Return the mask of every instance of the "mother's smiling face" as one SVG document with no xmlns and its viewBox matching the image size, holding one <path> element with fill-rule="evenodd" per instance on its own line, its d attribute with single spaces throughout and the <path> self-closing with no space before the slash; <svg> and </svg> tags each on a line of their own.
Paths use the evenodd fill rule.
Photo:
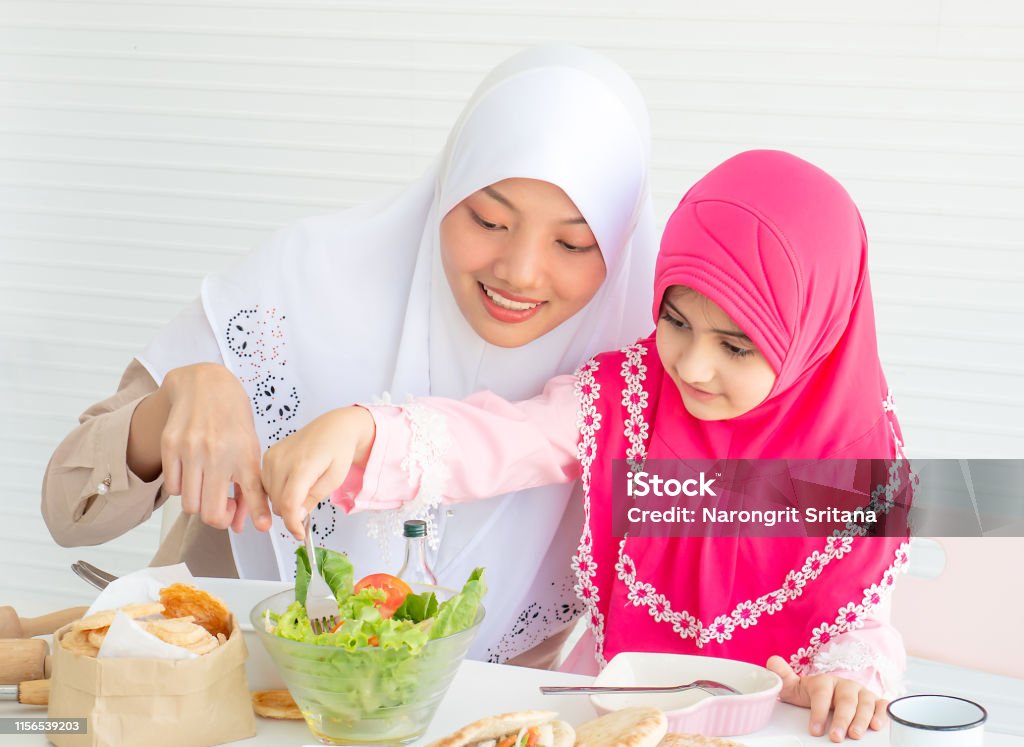
<svg viewBox="0 0 1024 747">
<path fill-rule="evenodd" d="M 469 195 L 448 212 L 440 224 L 441 257 L 445 273 L 459 309 L 476 333 L 489 344 L 508 348 L 522 346 L 544 335 L 580 311 L 595 295 L 606 276 L 605 262 L 595 237 L 577 207 L 562 189 L 546 181 L 511 177 Z"/>
</svg>

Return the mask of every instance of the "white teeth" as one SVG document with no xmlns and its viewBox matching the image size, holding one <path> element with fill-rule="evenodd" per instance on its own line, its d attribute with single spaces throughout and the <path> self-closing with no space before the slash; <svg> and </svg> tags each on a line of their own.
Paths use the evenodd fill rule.
<svg viewBox="0 0 1024 747">
<path fill-rule="evenodd" d="M 483 286 L 485 292 L 492 301 L 497 305 L 505 309 L 521 311 L 532 309 L 539 305 L 539 303 L 527 303 L 514 301 L 506 298 L 500 295 L 486 286 Z"/>
</svg>

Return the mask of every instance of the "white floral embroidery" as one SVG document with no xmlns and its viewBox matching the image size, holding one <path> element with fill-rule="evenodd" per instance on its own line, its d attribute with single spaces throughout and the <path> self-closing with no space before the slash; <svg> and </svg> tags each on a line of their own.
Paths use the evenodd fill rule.
<svg viewBox="0 0 1024 747">
<path fill-rule="evenodd" d="M 650 609 L 650 613 L 657 622 L 663 622 L 669 619 L 671 608 L 669 601 L 664 595 L 654 593 L 648 601 L 648 605 Z"/>
<path fill-rule="evenodd" d="M 593 541 L 590 525 L 591 518 L 590 499 L 591 470 L 596 453 L 596 433 L 600 426 L 600 418 L 594 405 L 601 387 L 593 376 L 598 367 L 597 361 L 592 359 L 579 369 L 576 376 L 575 391 L 580 406 L 577 424 L 580 436 L 577 448 L 577 456 L 581 466 L 581 483 L 583 488 L 585 517 L 580 542 L 571 564 L 576 576 L 575 592 L 585 607 L 585 619 L 595 638 L 595 656 L 601 668 L 607 663 L 603 656 L 604 638 L 604 617 L 598 608 L 600 596 L 594 580 L 597 568 L 592 555 Z"/>
<path fill-rule="evenodd" d="M 707 627 L 708 633 L 708 639 L 712 639 L 720 644 L 727 640 L 731 639 L 732 633 L 736 626 L 735 622 L 730 616 L 724 615 L 720 615 Z M 703 645 L 707 640 L 703 640 L 704 636 L 702 636 L 702 642 L 698 645 Z"/>
<path fill-rule="evenodd" d="M 837 637 L 843 633 L 861 628 L 867 615 L 873 611 L 893 591 L 896 573 L 905 573 L 909 562 L 909 542 L 901 544 L 894 553 L 894 560 L 884 573 L 880 584 L 875 584 L 864 590 L 862 601 L 858 604 L 852 602 L 840 608 L 833 622 L 823 622 L 813 630 L 809 645 L 801 648 L 790 658 L 790 664 L 796 673 L 801 675 L 809 673 L 817 655 Z"/>
<path fill-rule="evenodd" d="M 758 616 L 755 604 L 749 601 L 745 601 L 740 603 L 733 611 L 731 615 L 736 625 L 744 629 L 756 624 Z"/>
<path fill-rule="evenodd" d="M 896 441 L 897 458 L 889 463 L 886 483 L 877 485 L 872 491 L 870 500 L 866 508 L 878 515 L 888 513 L 895 504 L 895 498 L 903 486 L 903 481 L 901 474 L 906 460 L 902 453 L 902 446 L 896 436 L 894 425 L 890 421 L 890 428 Z M 832 536 L 866 536 L 868 527 L 852 522 L 848 522 L 843 529 L 837 529 L 833 531 Z M 917 484 L 918 477 L 911 469 L 909 475 L 911 495 Z"/>
<path fill-rule="evenodd" d="M 404 522 L 409 519 L 420 519 L 426 521 L 428 542 L 435 550 L 439 543 L 435 518 L 437 507 L 442 500 L 444 488 L 450 474 L 445 457 L 451 446 L 451 439 L 444 415 L 411 402 L 401 407 L 411 426 L 411 436 L 409 453 L 400 464 L 402 470 L 407 474 L 410 486 L 419 485 L 415 498 L 397 509 L 372 512 L 368 522 L 368 535 L 379 542 L 386 561 L 390 559 L 390 538 L 400 536 Z M 384 397 L 390 400 L 386 392 Z"/>
<path fill-rule="evenodd" d="M 628 598 L 634 605 L 638 606 L 649 605 L 652 598 L 656 596 L 655 588 L 649 584 L 643 583 L 639 583 L 632 586 L 629 591 Z"/>
<path fill-rule="evenodd" d="M 883 689 L 882 696 L 889 700 L 902 694 L 902 674 L 900 668 L 891 658 L 875 652 L 860 640 L 836 640 L 821 648 L 811 659 L 805 674 L 820 674 L 832 672 L 862 672 L 873 668 L 878 675 Z"/>
</svg>

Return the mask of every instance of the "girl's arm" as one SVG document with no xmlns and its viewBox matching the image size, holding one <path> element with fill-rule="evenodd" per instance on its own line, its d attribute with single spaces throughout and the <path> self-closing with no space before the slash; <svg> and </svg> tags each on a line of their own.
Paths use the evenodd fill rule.
<svg viewBox="0 0 1024 747">
<path fill-rule="evenodd" d="M 383 405 L 348 408 L 327 413 L 266 451 L 263 462 L 263 478 L 275 510 L 296 537 L 302 537 L 301 518 L 325 495 L 333 492 L 332 501 L 347 511 L 395 509 L 413 501 L 419 506 L 484 498 L 541 485 L 569 482 L 578 478 L 575 377 L 567 374 L 550 380 L 539 397 L 512 403 L 486 391 L 459 401 L 433 397 L 419 398 L 400 406 Z"/>
</svg>

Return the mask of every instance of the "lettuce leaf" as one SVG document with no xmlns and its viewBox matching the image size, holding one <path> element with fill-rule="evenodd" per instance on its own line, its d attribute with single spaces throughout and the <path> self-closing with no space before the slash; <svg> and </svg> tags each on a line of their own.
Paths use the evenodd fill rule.
<svg viewBox="0 0 1024 747">
<path fill-rule="evenodd" d="M 302 603 L 295 601 L 276 619 L 276 629 L 275 634 L 283 638 L 301 642 L 313 643 L 314 635 L 306 611 Z"/>
<path fill-rule="evenodd" d="M 438 602 L 434 592 L 424 592 L 419 594 L 408 594 L 403 603 L 394 613 L 394 619 L 407 620 L 418 623 L 433 617 L 438 613 Z"/>
<path fill-rule="evenodd" d="M 374 622 L 381 619 L 381 615 L 376 603 L 384 601 L 387 597 L 387 592 L 381 589 L 373 587 L 367 587 L 339 602 L 339 619 L 350 620 L 359 620 Z"/>
<path fill-rule="evenodd" d="M 487 588 L 484 579 L 484 568 L 476 568 L 470 575 L 461 592 L 440 604 L 436 618 L 430 630 L 430 639 L 440 638 L 451 635 L 472 626 L 475 621 L 478 610 Z"/>
<path fill-rule="evenodd" d="M 317 547 L 315 551 L 319 569 L 336 599 L 340 602 L 352 593 L 354 582 L 354 569 L 347 556 L 333 550 Z M 296 549 L 297 562 L 296 567 L 296 600 L 305 605 L 310 577 L 310 566 L 304 545 Z"/>
</svg>

